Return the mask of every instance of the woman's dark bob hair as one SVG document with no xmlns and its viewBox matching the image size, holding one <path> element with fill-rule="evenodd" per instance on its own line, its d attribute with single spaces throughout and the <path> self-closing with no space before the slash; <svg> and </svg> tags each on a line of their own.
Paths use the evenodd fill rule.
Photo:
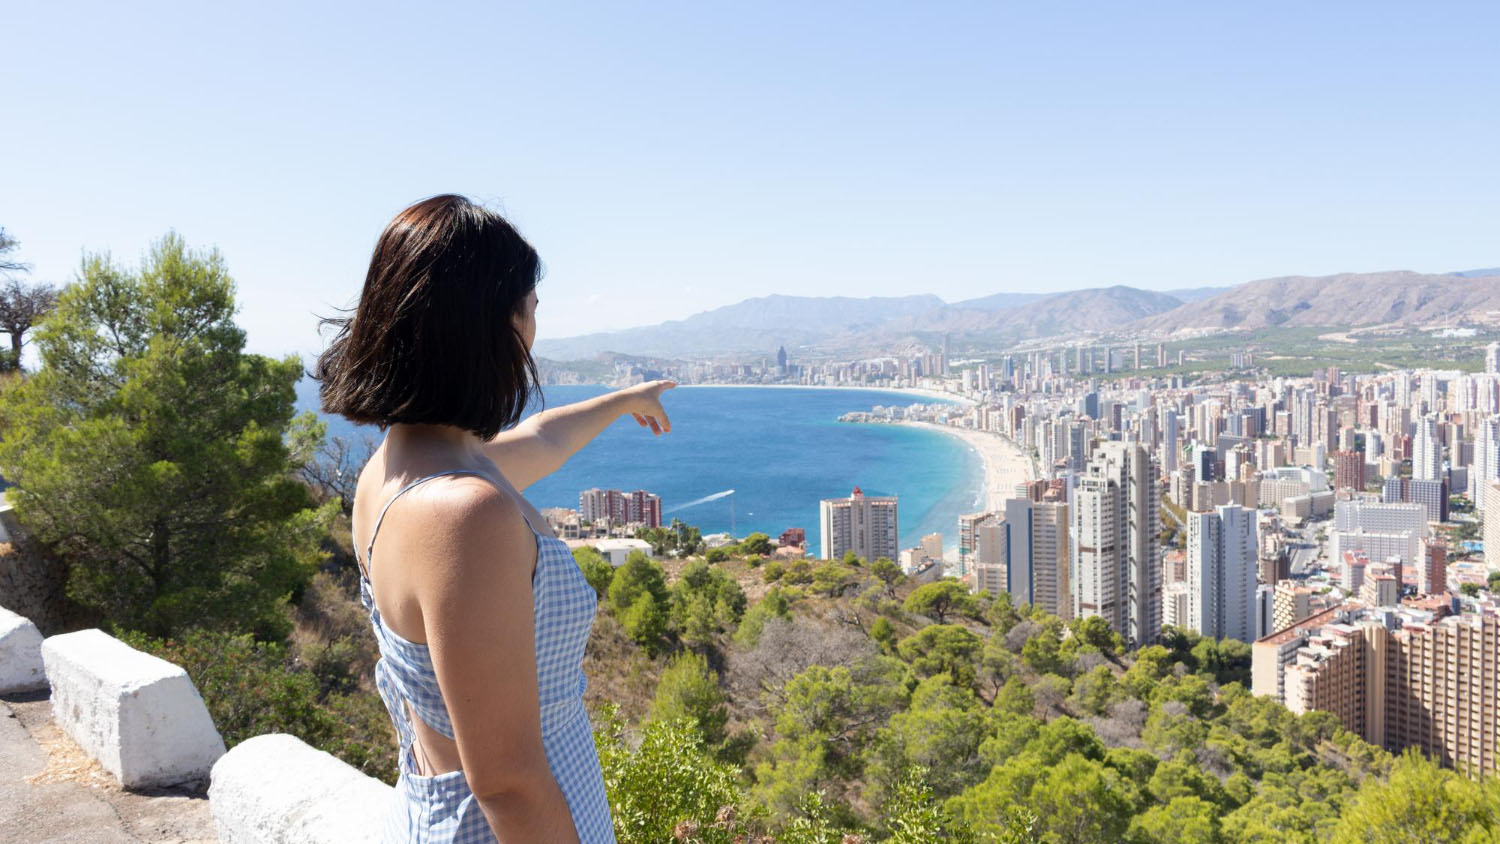
<svg viewBox="0 0 1500 844">
<path fill-rule="evenodd" d="M 537 252 L 498 214 L 457 195 L 440 195 L 418 202 L 399 213 L 385 228 L 375 247 L 358 304 L 352 317 L 324 321 L 337 327 L 337 334 L 314 368 L 324 411 L 339 414 L 354 422 L 387 427 L 394 423 L 451 425 L 486 439 L 515 424 L 539 381 L 534 361 L 513 320 L 538 282 L 541 268 Z"/>
</svg>

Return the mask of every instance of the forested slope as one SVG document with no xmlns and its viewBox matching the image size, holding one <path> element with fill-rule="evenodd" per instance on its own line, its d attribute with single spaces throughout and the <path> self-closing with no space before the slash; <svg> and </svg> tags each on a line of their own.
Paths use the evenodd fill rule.
<svg viewBox="0 0 1500 844">
<path fill-rule="evenodd" d="M 1500 798 L 1495 782 L 1474 783 L 1414 755 L 1398 759 L 1342 730 L 1330 713 L 1295 716 L 1278 703 L 1248 694 L 1249 646 L 1169 630 L 1163 644 L 1122 655 L 1120 639 L 1097 619 L 1070 623 L 1004 599 L 967 595 L 955 581 L 911 587 L 889 561 L 785 564 L 738 556 L 718 563 L 691 562 L 669 586 L 656 564 L 640 558 L 610 574 L 584 550 L 580 561 L 604 594 L 588 668 L 613 798 L 635 840 L 735 840 L 737 834 L 770 834 L 778 841 L 892 840 L 1141 841 L 1490 840 Z M 769 581 L 774 587 L 740 613 L 743 591 Z M 628 737 L 644 734 L 645 742 L 633 756 Z"/>
</svg>

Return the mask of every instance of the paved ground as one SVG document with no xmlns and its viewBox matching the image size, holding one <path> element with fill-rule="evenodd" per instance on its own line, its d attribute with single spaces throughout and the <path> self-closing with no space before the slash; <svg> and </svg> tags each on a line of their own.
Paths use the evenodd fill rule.
<svg viewBox="0 0 1500 844">
<path fill-rule="evenodd" d="M 126 791 L 52 723 L 50 702 L 43 693 L 0 697 L 0 842 L 98 842 L 106 844 L 117 842 L 217 842 L 203 787 Z"/>
</svg>

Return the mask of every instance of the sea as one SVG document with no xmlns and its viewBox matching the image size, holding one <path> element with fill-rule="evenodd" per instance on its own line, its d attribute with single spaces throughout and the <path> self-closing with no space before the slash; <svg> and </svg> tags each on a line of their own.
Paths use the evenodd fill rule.
<svg viewBox="0 0 1500 844">
<path fill-rule="evenodd" d="M 867 495 L 897 495 L 899 547 L 915 547 L 925 534 L 941 533 L 947 550 L 957 548 L 957 517 L 980 508 L 985 490 L 982 463 L 967 443 L 940 432 L 894 425 L 838 423 L 839 415 L 883 405 L 907 406 L 916 401 L 909 395 L 887 391 L 844 389 L 680 386 L 663 393 L 663 404 L 673 428 L 657 437 L 626 414 L 554 473 L 523 491 L 534 506 L 578 508 L 580 491 L 594 487 L 649 491 L 661 497 L 664 523 L 675 517 L 708 533 L 729 532 L 738 538 L 759 530 L 774 538 L 791 526 L 806 529 L 809 551 L 815 555 L 819 547 L 819 499 L 848 496 L 856 485 Z M 604 386 L 546 386 L 541 402 L 550 408 L 609 392 Z M 331 435 L 379 435 L 379 430 L 324 415 Z M 317 384 L 306 378 L 297 386 L 298 410 L 318 410 Z"/>
</svg>

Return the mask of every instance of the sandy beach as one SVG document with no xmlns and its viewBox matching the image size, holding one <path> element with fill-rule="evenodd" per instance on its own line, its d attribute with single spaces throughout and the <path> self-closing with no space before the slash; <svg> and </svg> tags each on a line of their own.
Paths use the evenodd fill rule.
<svg viewBox="0 0 1500 844">
<path fill-rule="evenodd" d="M 986 512 L 1003 510 L 1005 500 L 1014 497 L 1014 486 L 1034 479 L 1032 461 L 1010 440 L 999 434 L 925 422 L 902 421 L 897 424 L 934 430 L 959 438 L 979 453 L 984 467 L 984 499 Z"/>
</svg>

